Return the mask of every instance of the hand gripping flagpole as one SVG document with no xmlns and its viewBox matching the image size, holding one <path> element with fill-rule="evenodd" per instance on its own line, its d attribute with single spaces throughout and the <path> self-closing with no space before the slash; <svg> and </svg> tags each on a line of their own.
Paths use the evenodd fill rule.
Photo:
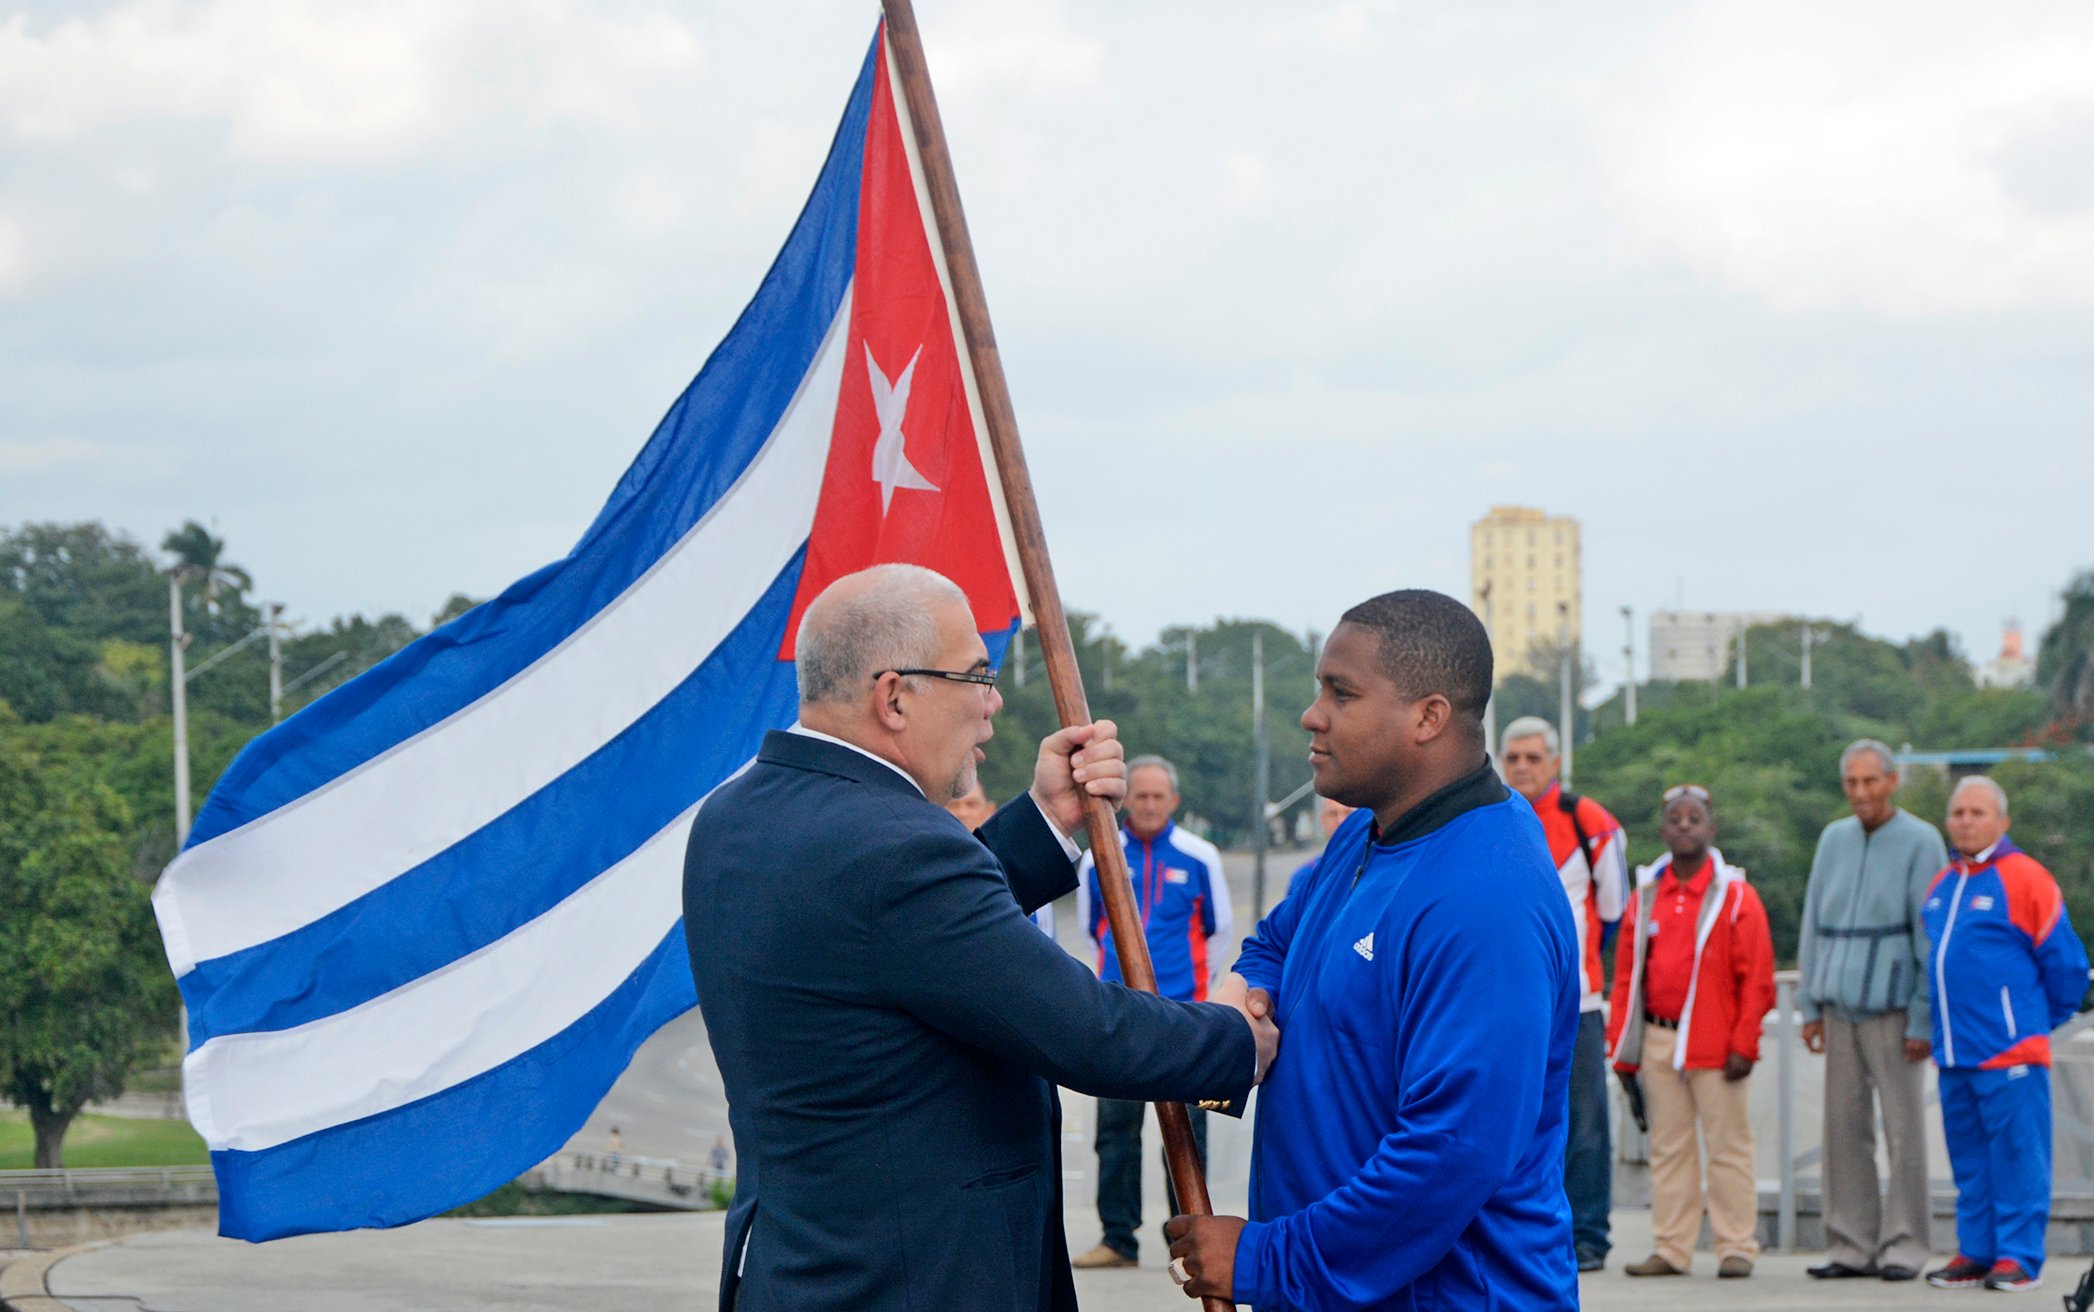
<svg viewBox="0 0 2094 1312">
<path fill-rule="evenodd" d="M 1059 717 L 1064 727 L 1089 723 L 1091 718 L 1022 448 L 997 346 L 910 0 L 882 0 L 887 38 L 906 99 L 933 212 L 996 463 L 1023 576 L 1031 602 L 1037 636 Z M 1111 803 L 1089 796 L 1084 817 L 1124 981 L 1130 988 L 1156 993 L 1155 977 Z M 1189 1114 L 1182 1103 L 1156 1103 L 1169 1170 L 1180 1208 L 1190 1215 L 1212 1215 L 1211 1201 L 1195 1148 Z M 1212 1295 L 1203 1300 L 1207 1312 L 1225 1312 L 1235 1304 Z"/>
</svg>

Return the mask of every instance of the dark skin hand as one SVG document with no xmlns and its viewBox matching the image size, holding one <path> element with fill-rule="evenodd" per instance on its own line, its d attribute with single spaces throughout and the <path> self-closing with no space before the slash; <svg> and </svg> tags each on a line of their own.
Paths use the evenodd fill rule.
<svg viewBox="0 0 2094 1312">
<path fill-rule="evenodd" d="M 1197 1298 L 1210 1295 L 1226 1299 L 1233 1299 L 1233 1262 L 1238 1239 L 1246 1221 L 1239 1217 L 1178 1215 L 1164 1225 L 1164 1234 L 1170 1243 L 1169 1256 L 1182 1259 L 1190 1278 L 1182 1288 L 1188 1297 Z M 1254 1015 L 1270 1017 L 1275 1009 L 1269 990 L 1257 988 L 1248 990 L 1246 1003 Z"/>
<path fill-rule="evenodd" d="M 1178 1215 L 1164 1225 L 1164 1235 L 1170 1242 L 1170 1257 L 1182 1260 L 1190 1279 L 1181 1288 L 1188 1297 L 1214 1296 L 1225 1299 L 1233 1299 L 1233 1262 L 1240 1234 L 1247 1222 L 1240 1217 Z"/>
<path fill-rule="evenodd" d="M 1745 1079 L 1752 1072 L 1754 1061 L 1734 1052 L 1726 1055 L 1723 1070 L 1725 1079 L 1730 1082 L 1736 1082 Z"/>
</svg>

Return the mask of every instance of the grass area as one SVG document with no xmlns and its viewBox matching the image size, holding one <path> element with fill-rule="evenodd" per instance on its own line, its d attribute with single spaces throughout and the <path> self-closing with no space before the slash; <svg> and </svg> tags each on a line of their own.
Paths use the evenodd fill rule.
<svg viewBox="0 0 2094 1312">
<path fill-rule="evenodd" d="M 209 1155 L 204 1143 L 186 1121 L 175 1119 L 133 1119 L 83 1114 L 75 1119 L 64 1141 L 64 1165 L 74 1168 L 187 1165 L 208 1165 Z M 34 1166 L 34 1137 L 26 1111 L 11 1108 L 0 1111 L 0 1169 L 27 1169 Z"/>
</svg>

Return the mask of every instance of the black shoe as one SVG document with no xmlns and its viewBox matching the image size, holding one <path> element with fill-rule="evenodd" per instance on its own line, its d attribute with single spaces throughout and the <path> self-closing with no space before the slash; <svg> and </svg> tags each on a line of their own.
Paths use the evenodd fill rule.
<svg viewBox="0 0 2094 1312">
<path fill-rule="evenodd" d="M 1886 1264 L 1880 1270 L 1880 1278 L 1887 1282 L 1898 1282 L 1915 1280 L 1919 1274 L 1917 1269 L 1898 1264 Z"/>
<path fill-rule="evenodd" d="M 1592 1249 L 1580 1247 L 1576 1252 L 1577 1268 L 1580 1273 L 1604 1270 L 1605 1259 L 1603 1254 Z"/>
<path fill-rule="evenodd" d="M 1857 1267 L 1841 1262 L 1834 1261 L 1807 1268 L 1807 1275 L 1819 1279 L 1875 1278 L 1880 1274 L 1874 1267 Z M 1897 1278 L 1910 1279 L 1913 1274 L 1908 1271 L 1906 1275 Z"/>
</svg>

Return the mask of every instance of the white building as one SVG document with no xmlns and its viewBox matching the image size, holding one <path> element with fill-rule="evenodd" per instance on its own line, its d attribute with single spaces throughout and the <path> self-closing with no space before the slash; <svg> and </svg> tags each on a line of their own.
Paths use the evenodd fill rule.
<svg viewBox="0 0 2094 1312">
<path fill-rule="evenodd" d="M 2034 684 L 2036 673 L 2035 664 L 2024 656 L 2023 637 L 2018 620 L 2009 619 L 2004 626 L 2001 649 L 1997 658 L 1976 669 L 1976 682 L 1980 688 L 2028 688 Z"/>
<path fill-rule="evenodd" d="M 1658 610 L 1651 613 L 1649 627 L 1650 680 L 1657 681 L 1713 680 L 1722 676 L 1730 662 L 1738 634 L 1751 626 L 1782 622 L 1790 617 L 1777 612 L 1713 612 L 1678 610 Z"/>
</svg>

